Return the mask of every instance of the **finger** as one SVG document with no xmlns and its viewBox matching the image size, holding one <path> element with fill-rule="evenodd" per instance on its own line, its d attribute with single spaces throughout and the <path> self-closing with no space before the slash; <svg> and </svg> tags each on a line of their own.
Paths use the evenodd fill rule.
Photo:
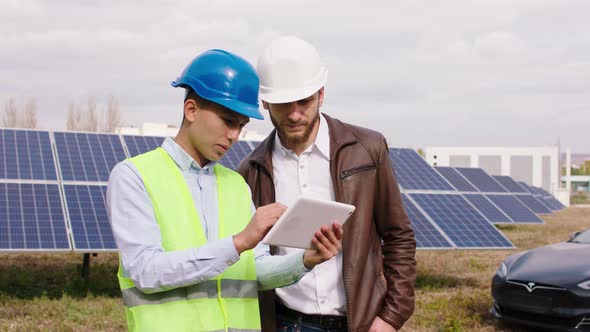
<svg viewBox="0 0 590 332">
<path fill-rule="evenodd" d="M 339 243 L 340 245 L 339 240 L 333 230 L 328 228 L 328 230 L 327 231 L 323 231 L 323 233 L 331 243 L 334 246 L 338 249 Z M 324 230 L 323 227 L 322 230 Z"/>
<path fill-rule="evenodd" d="M 287 208 L 288 207 L 278 202 L 273 203 L 274 207 L 275 206 L 286 210 Z"/>
<path fill-rule="evenodd" d="M 323 255 L 327 258 L 329 258 L 335 256 L 338 252 L 338 250 L 335 245 L 331 242 L 329 238 L 322 233 L 318 232 L 317 234 L 316 232 L 316 236 L 321 243 L 323 244 L 324 248 L 326 248 L 327 252 L 323 252 Z"/>
<path fill-rule="evenodd" d="M 279 204 L 279 205 L 273 207 L 272 214 L 277 217 L 280 217 L 287 209 L 288 208 L 284 206 Z"/>
<path fill-rule="evenodd" d="M 334 234 L 335 234 L 337 239 L 340 240 L 343 238 L 343 229 L 342 225 L 338 224 L 339 223 L 334 223 L 332 229 L 333 227 Z"/>
<path fill-rule="evenodd" d="M 316 247 L 316 249 L 321 256 L 324 258 L 329 251 L 328 250 L 318 238 L 317 236 L 312 238 L 312 242 Z"/>
</svg>

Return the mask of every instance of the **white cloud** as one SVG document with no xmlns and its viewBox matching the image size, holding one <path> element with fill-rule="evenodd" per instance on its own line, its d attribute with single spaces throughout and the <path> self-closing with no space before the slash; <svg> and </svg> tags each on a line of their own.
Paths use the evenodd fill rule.
<svg viewBox="0 0 590 332">
<path fill-rule="evenodd" d="M 295 34 L 315 44 L 330 69 L 325 111 L 349 121 L 380 130 L 396 144 L 403 146 L 482 144 L 529 145 L 553 143 L 558 135 L 563 143 L 581 151 L 590 151 L 582 123 L 589 123 L 590 50 L 589 21 L 590 3 L 583 0 L 488 0 L 412 1 L 406 0 L 362 2 L 308 0 L 293 2 L 264 0 L 243 2 L 149 1 L 102 2 L 90 1 L 0 1 L 0 103 L 11 96 L 22 100 L 33 95 L 38 99 L 39 117 L 44 128 L 63 129 L 68 102 L 84 103 L 92 95 L 102 104 L 110 93 L 119 99 L 125 122 L 137 125 L 146 121 L 179 123 L 181 91 L 168 86 L 196 54 L 209 48 L 224 48 L 239 53 L 253 62 L 266 43 L 280 34 Z M 269 130 L 270 123 L 253 121 L 251 127 Z"/>
</svg>

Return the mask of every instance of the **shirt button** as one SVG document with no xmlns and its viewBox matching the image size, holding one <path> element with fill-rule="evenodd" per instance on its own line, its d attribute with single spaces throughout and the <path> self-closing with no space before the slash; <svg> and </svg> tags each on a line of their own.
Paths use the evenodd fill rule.
<svg viewBox="0 0 590 332">
<path fill-rule="evenodd" d="M 307 184 L 303 184 L 303 188 L 306 188 L 307 186 Z"/>
<path fill-rule="evenodd" d="M 300 169 L 303 169 L 304 167 L 304 165 L 300 165 Z"/>
</svg>

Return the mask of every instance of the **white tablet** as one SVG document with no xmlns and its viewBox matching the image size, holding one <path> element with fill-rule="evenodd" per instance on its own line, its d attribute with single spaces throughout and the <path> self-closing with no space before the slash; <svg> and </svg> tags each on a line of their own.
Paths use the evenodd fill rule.
<svg viewBox="0 0 590 332">
<path fill-rule="evenodd" d="M 354 211 L 356 206 L 332 201 L 314 199 L 307 197 L 299 197 L 292 206 L 287 209 L 266 235 L 262 241 L 264 244 L 305 249 L 311 248 L 312 244 L 312 238 L 322 225 L 331 225 L 333 221 L 343 224 Z"/>
</svg>

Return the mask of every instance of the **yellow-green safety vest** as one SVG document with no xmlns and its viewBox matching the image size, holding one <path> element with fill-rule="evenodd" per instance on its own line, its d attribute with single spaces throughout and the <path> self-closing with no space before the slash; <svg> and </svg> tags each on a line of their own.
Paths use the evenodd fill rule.
<svg viewBox="0 0 590 332">
<path fill-rule="evenodd" d="M 242 253 L 239 260 L 215 278 L 194 285 L 148 294 L 144 293 L 137 289 L 133 281 L 125 276 L 120 263 L 118 274 L 119 283 L 123 296 L 129 331 L 218 331 L 241 332 L 261 331 L 255 265 L 253 251 L 249 250 Z M 152 203 L 161 234 L 164 251 L 173 251 L 199 247 L 208 243 L 189 189 L 178 167 L 164 149 L 159 148 L 130 159 L 140 173 Z M 237 234 L 244 229 L 251 217 L 251 201 L 247 185 L 241 176 L 217 163 L 214 169 L 217 184 L 219 225 L 219 237 L 223 238 Z"/>
</svg>

